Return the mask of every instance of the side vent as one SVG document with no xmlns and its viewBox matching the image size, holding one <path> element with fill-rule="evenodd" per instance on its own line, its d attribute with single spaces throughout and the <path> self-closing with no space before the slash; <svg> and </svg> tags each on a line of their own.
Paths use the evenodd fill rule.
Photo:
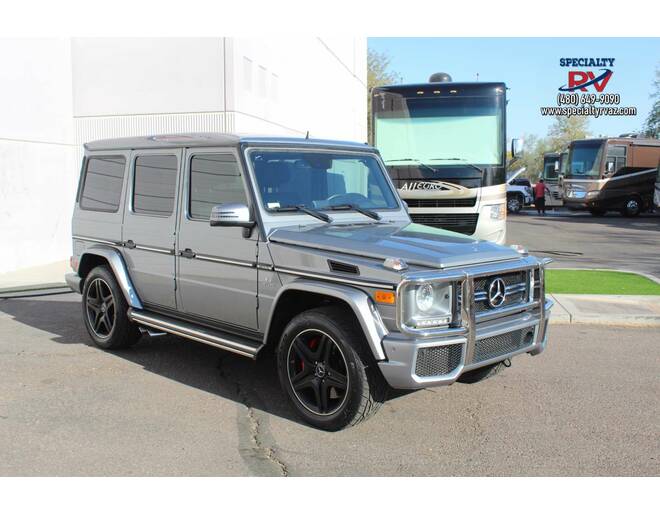
<svg viewBox="0 0 660 514">
<path fill-rule="evenodd" d="M 359 269 L 357 266 L 332 260 L 328 260 L 328 264 L 331 271 L 336 272 L 350 274 L 355 275 L 359 275 Z"/>
</svg>

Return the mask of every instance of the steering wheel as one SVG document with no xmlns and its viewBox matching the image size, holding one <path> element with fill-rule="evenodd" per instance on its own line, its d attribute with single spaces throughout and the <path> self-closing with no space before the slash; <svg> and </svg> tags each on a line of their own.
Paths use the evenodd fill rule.
<svg viewBox="0 0 660 514">
<path fill-rule="evenodd" d="M 343 193 L 339 194 L 335 194 L 328 198 L 328 204 L 332 206 L 335 205 L 349 204 L 360 205 L 364 203 L 369 203 L 369 199 L 365 196 L 361 194 L 357 193 Z"/>
</svg>

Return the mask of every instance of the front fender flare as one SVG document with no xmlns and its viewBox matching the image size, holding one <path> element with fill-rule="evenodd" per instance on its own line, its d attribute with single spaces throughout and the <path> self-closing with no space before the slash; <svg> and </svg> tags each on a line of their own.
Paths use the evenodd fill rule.
<svg viewBox="0 0 660 514">
<path fill-rule="evenodd" d="M 142 310 L 143 306 L 135 288 L 130 278 L 126 264 L 119 250 L 104 245 L 96 244 L 85 249 L 79 258 L 81 263 L 86 255 L 93 255 L 102 257 L 106 259 L 130 307 Z"/>
<path fill-rule="evenodd" d="M 279 301 L 286 292 L 293 291 L 307 292 L 336 298 L 344 302 L 351 308 L 359 322 L 369 346 L 376 361 L 387 360 L 382 344 L 382 340 L 388 332 L 375 305 L 371 299 L 364 291 L 348 286 L 309 280 L 301 279 L 286 283 L 278 292 L 274 300 L 264 337 L 264 343 L 268 342 L 274 313 L 276 312 Z"/>
</svg>

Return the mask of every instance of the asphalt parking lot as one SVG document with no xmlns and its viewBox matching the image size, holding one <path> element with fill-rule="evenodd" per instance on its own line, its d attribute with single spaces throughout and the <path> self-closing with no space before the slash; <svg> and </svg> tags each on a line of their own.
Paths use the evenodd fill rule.
<svg viewBox="0 0 660 514">
<path fill-rule="evenodd" d="M 636 218 L 626 218 L 616 213 L 609 213 L 603 217 L 594 217 L 585 212 L 572 212 L 565 210 L 549 211 L 545 217 L 537 216 L 533 209 L 527 209 L 518 215 L 509 215 L 507 219 L 507 242 L 511 244 L 515 243 L 525 245 L 534 255 L 554 258 L 553 267 L 604 268 L 620 269 L 648 273 L 660 277 L 660 213 L 652 214 L 643 214 Z"/>
<path fill-rule="evenodd" d="M 91 346 L 82 324 L 79 295 L 67 294 L 32 298 L 0 300 L 0 475 L 658 475 L 660 471 L 660 373 L 657 329 L 612 328 L 583 325 L 551 326 L 549 349 L 539 357 L 519 356 L 504 373 L 479 384 L 419 391 L 391 398 L 375 417 L 360 426 L 337 433 L 325 433 L 301 424 L 286 402 L 269 359 L 255 362 L 200 344 L 169 336 L 144 340 L 131 350 L 109 353 Z"/>
</svg>

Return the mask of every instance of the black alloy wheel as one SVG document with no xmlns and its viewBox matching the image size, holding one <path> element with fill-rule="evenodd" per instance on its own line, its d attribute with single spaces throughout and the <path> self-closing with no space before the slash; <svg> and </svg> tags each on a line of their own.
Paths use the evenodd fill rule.
<svg viewBox="0 0 660 514">
<path fill-rule="evenodd" d="M 114 297 L 110 286 L 101 278 L 95 278 L 89 285 L 86 292 L 85 301 L 86 310 L 89 326 L 96 336 L 102 339 L 110 337 L 112 333 L 116 320 L 116 309 Z"/>
<path fill-rule="evenodd" d="M 287 370 L 289 382 L 294 393 L 302 405 L 311 412 L 317 415 L 328 416 L 333 414 L 340 410 L 346 401 L 349 384 L 348 365 L 340 347 L 328 334 L 316 329 L 307 329 L 295 336 L 289 346 L 287 360 Z"/>
<path fill-rule="evenodd" d="M 129 347 L 134 344 L 140 339 L 141 335 L 137 325 L 128 318 L 128 305 L 124 295 L 112 271 L 107 266 L 101 265 L 91 270 L 85 278 L 82 294 L 82 311 L 84 322 L 90 337 L 96 346 L 105 349 L 116 349 Z"/>
</svg>

